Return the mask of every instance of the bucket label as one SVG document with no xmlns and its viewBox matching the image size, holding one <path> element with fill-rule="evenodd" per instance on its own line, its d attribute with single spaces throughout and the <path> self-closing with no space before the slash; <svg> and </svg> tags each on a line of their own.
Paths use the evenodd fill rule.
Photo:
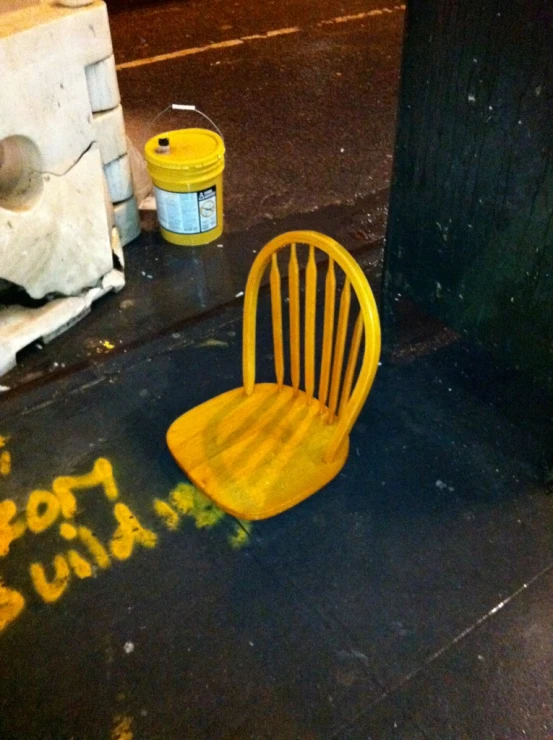
<svg viewBox="0 0 553 740">
<path fill-rule="evenodd" d="M 213 230 L 217 227 L 217 191 L 215 185 L 201 191 L 184 193 L 163 190 L 155 186 L 154 189 L 159 221 L 162 227 L 168 231 L 179 234 L 198 234 Z"/>
<path fill-rule="evenodd" d="M 198 199 L 200 218 L 200 231 L 203 232 L 209 231 L 217 227 L 217 202 L 216 187 L 214 186 L 198 193 Z"/>
</svg>

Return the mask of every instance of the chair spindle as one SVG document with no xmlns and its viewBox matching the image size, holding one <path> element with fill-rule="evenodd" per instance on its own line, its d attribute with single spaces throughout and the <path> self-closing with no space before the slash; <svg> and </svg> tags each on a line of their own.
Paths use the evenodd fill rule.
<svg viewBox="0 0 553 740">
<path fill-rule="evenodd" d="M 351 346 L 344 378 L 339 409 L 339 415 L 340 417 L 350 398 L 353 381 L 359 353 L 363 331 L 363 326 L 362 315 L 360 311 L 356 320 L 354 327 Z"/>
<path fill-rule="evenodd" d="M 321 411 L 325 408 L 328 395 L 332 354 L 332 348 L 334 331 L 335 313 L 335 303 L 336 281 L 334 263 L 333 259 L 329 257 L 325 288 L 324 328 L 323 335 L 323 346 L 321 358 L 321 370 L 319 388 L 319 400 Z"/>
<path fill-rule="evenodd" d="M 289 264 L 289 303 L 290 325 L 290 344 L 291 376 L 292 384 L 295 394 L 298 392 L 300 380 L 300 303 L 299 280 L 299 270 L 296 251 L 296 245 L 292 243 Z"/>
<path fill-rule="evenodd" d="M 350 304 L 351 302 L 351 285 L 349 279 L 346 277 L 341 295 L 338 322 L 336 336 L 329 403 L 329 411 L 328 422 L 331 424 L 335 416 L 340 388 L 345 344 L 347 333 Z"/>
<path fill-rule="evenodd" d="M 307 402 L 311 403 L 314 395 L 315 379 L 315 343 L 316 309 L 317 270 L 314 253 L 314 246 L 310 244 L 309 251 L 309 256 L 306 273 L 305 314 L 305 389 L 307 397 Z"/>
<path fill-rule="evenodd" d="M 272 319 L 275 369 L 276 378 L 279 389 L 282 389 L 284 382 L 284 364 L 283 341 L 282 314 L 281 285 L 281 278 L 278 263 L 277 252 L 272 254 L 272 260 L 270 276 Z"/>
</svg>

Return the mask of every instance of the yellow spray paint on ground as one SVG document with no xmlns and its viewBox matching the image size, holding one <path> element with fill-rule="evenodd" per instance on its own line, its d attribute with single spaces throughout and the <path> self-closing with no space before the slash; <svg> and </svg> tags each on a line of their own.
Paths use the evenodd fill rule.
<svg viewBox="0 0 553 740">
<path fill-rule="evenodd" d="M 25 605 L 25 600 L 22 594 L 12 589 L 8 588 L 0 580 L 0 632 L 18 617 Z"/>
<path fill-rule="evenodd" d="M 169 530 L 175 531 L 178 527 L 180 523 L 180 517 L 172 507 L 164 501 L 159 499 L 155 499 L 153 504 L 155 512 Z"/>
<path fill-rule="evenodd" d="M 119 493 L 110 461 L 100 457 L 95 463 L 91 472 L 80 476 L 65 476 L 56 478 L 52 485 L 53 492 L 38 490 L 31 492 L 26 506 L 26 519 L 29 530 L 37 535 L 46 531 L 62 516 L 66 519 L 59 525 L 59 533 L 62 538 L 70 541 L 78 539 L 88 552 L 84 554 L 75 549 L 56 555 L 53 562 L 54 578 L 49 582 L 44 566 L 39 563 L 31 564 L 29 571 L 36 592 L 47 604 L 57 601 L 67 589 L 73 575 L 82 580 L 93 575 L 95 566 L 104 569 L 110 566 L 111 562 L 108 552 L 117 560 L 127 560 L 132 554 L 137 544 L 149 549 L 157 544 L 157 535 L 141 525 L 140 521 L 127 505 L 118 501 Z M 114 502 L 113 513 L 117 526 L 107 548 L 96 538 L 92 531 L 85 527 L 77 527 L 72 520 L 76 516 L 78 508 L 76 492 L 101 486 L 109 502 Z"/>
<path fill-rule="evenodd" d="M 0 454 L 0 475 L 6 477 L 11 474 L 11 469 L 12 463 L 10 451 L 4 450 Z"/>
<path fill-rule="evenodd" d="M 93 558 L 97 566 L 102 569 L 110 568 L 111 562 L 107 551 L 99 540 L 94 535 L 90 529 L 86 527 L 80 526 L 78 529 L 78 533 L 79 537 Z"/>
<path fill-rule="evenodd" d="M 11 542 L 23 535 L 26 529 L 26 524 L 19 518 L 17 518 L 17 508 L 14 502 L 10 498 L 0 502 L 0 558 L 5 556 L 9 553 Z"/>
<path fill-rule="evenodd" d="M 110 543 L 110 550 L 113 556 L 119 560 L 127 560 L 132 554 L 135 544 L 139 544 L 146 548 L 151 549 L 157 544 L 157 535 L 151 531 L 143 527 L 136 517 L 126 505 L 121 503 L 116 503 L 114 509 L 114 514 L 119 524 Z"/>
<path fill-rule="evenodd" d="M 211 502 L 207 497 L 191 484 L 181 483 L 169 494 L 169 502 L 158 499 L 154 499 L 154 511 L 160 518 L 167 528 L 174 531 L 178 528 L 181 522 L 181 517 L 187 517 L 192 518 L 197 529 L 210 529 L 227 518 L 225 513 Z M 234 549 L 239 549 L 247 544 L 249 533 L 251 529 L 251 522 L 236 522 L 234 530 L 227 538 L 230 546 Z"/>
<path fill-rule="evenodd" d="M 51 603 L 57 601 L 65 591 L 69 584 L 71 573 L 69 564 L 66 558 L 62 553 L 55 556 L 53 563 L 54 571 L 54 578 L 50 581 L 47 579 L 44 567 L 39 563 L 33 563 L 30 567 L 30 574 L 36 591 L 46 603 Z"/>
<path fill-rule="evenodd" d="M 3 436 L 0 435 L 0 476 L 6 477 L 11 474 L 12 463 L 12 459 L 11 454 L 8 450 L 4 449 L 9 441 L 9 437 Z"/>
<path fill-rule="evenodd" d="M 39 537 L 49 531 L 56 535 L 60 544 L 71 543 L 71 547 L 58 552 L 50 563 L 32 562 L 27 570 L 36 595 L 46 604 L 53 604 L 61 598 L 74 580 L 81 581 L 94 577 L 112 566 L 113 561 L 126 561 L 139 549 L 151 550 L 157 546 L 159 538 L 157 533 L 143 524 L 127 504 L 122 502 L 111 462 L 105 458 L 98 458 L 89 473 L 78 476 L 61 476 L 54 479 L 50 490 L 37 489 L 30 492 L 24 510 L 18 511 L 15 501 L 8 499 L 0 501 L 0 558 L 8 556 L 12 543 L 26 533 Z M 175 532 L 185 518 L 192 520 L 197 529 L 212 529 L 228 517 L 196 488 L 188 483 L 181 483 L 170 492 L 167 500 L 153 499 L 153 513 L 167 530 Z M 107 543 L 102 542 L 91 529 L 78 521 L 79 513 L 78 494 L 84 490 L 101 488 L 111 510 L 114 527 L 113 534 Z M 19 616 L 27 603 L 24 595 L 4 584 L 0 577 L 0 633 Z M 247 544 L 251 526 L 250 522 L 235 522 L 227 540 L 231 548 L 240 549 Z"/>
<path fill-rule="evenodd" d="M 132 732 L 133 721 L 132 717 L 126 716 L 116 716 L 114 719 L 114 726 L 111 733 L 111 740 L 133 740 L 133 730 Z"/>
</svg>

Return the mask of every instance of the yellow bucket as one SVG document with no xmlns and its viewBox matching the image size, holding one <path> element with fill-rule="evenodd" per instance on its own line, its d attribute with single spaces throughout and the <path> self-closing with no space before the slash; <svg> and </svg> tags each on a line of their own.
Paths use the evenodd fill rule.
<svg viewBox="0 0 553 740">
<path fill-rule="evenodd" d="M 184 246 L 196 246 L 206 244 L 219 237 L 223 230 L 223 177 L 225 149 L 223 139 L 216 133 L 202 128 L 190 128 L 166 132 L 155 136 L 145 144 L 145 155 L 150 175 L 153 181 L 159 222 L 162 235 L 169 243 Z"/>
</svg>

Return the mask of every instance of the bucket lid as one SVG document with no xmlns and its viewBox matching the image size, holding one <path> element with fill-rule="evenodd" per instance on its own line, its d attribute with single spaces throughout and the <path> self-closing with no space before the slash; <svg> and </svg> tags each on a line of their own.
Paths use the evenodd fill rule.
<svg viewBox="0 0 553 740">
<path fill-rule="evenodd" d="M 145 146 L 145 156 L 148 163 L 154 165 L 171 169 L 201 169 L 215 164 L 224 157 L 225 147 L 222 138 L 216 133 L 207 129 L 195 128 L 188 128 L 160 133 L 148 140 Z M 170 152 L 166 153 L 156 153 L 159 138 L 169 139 Z"/>
</svg>

